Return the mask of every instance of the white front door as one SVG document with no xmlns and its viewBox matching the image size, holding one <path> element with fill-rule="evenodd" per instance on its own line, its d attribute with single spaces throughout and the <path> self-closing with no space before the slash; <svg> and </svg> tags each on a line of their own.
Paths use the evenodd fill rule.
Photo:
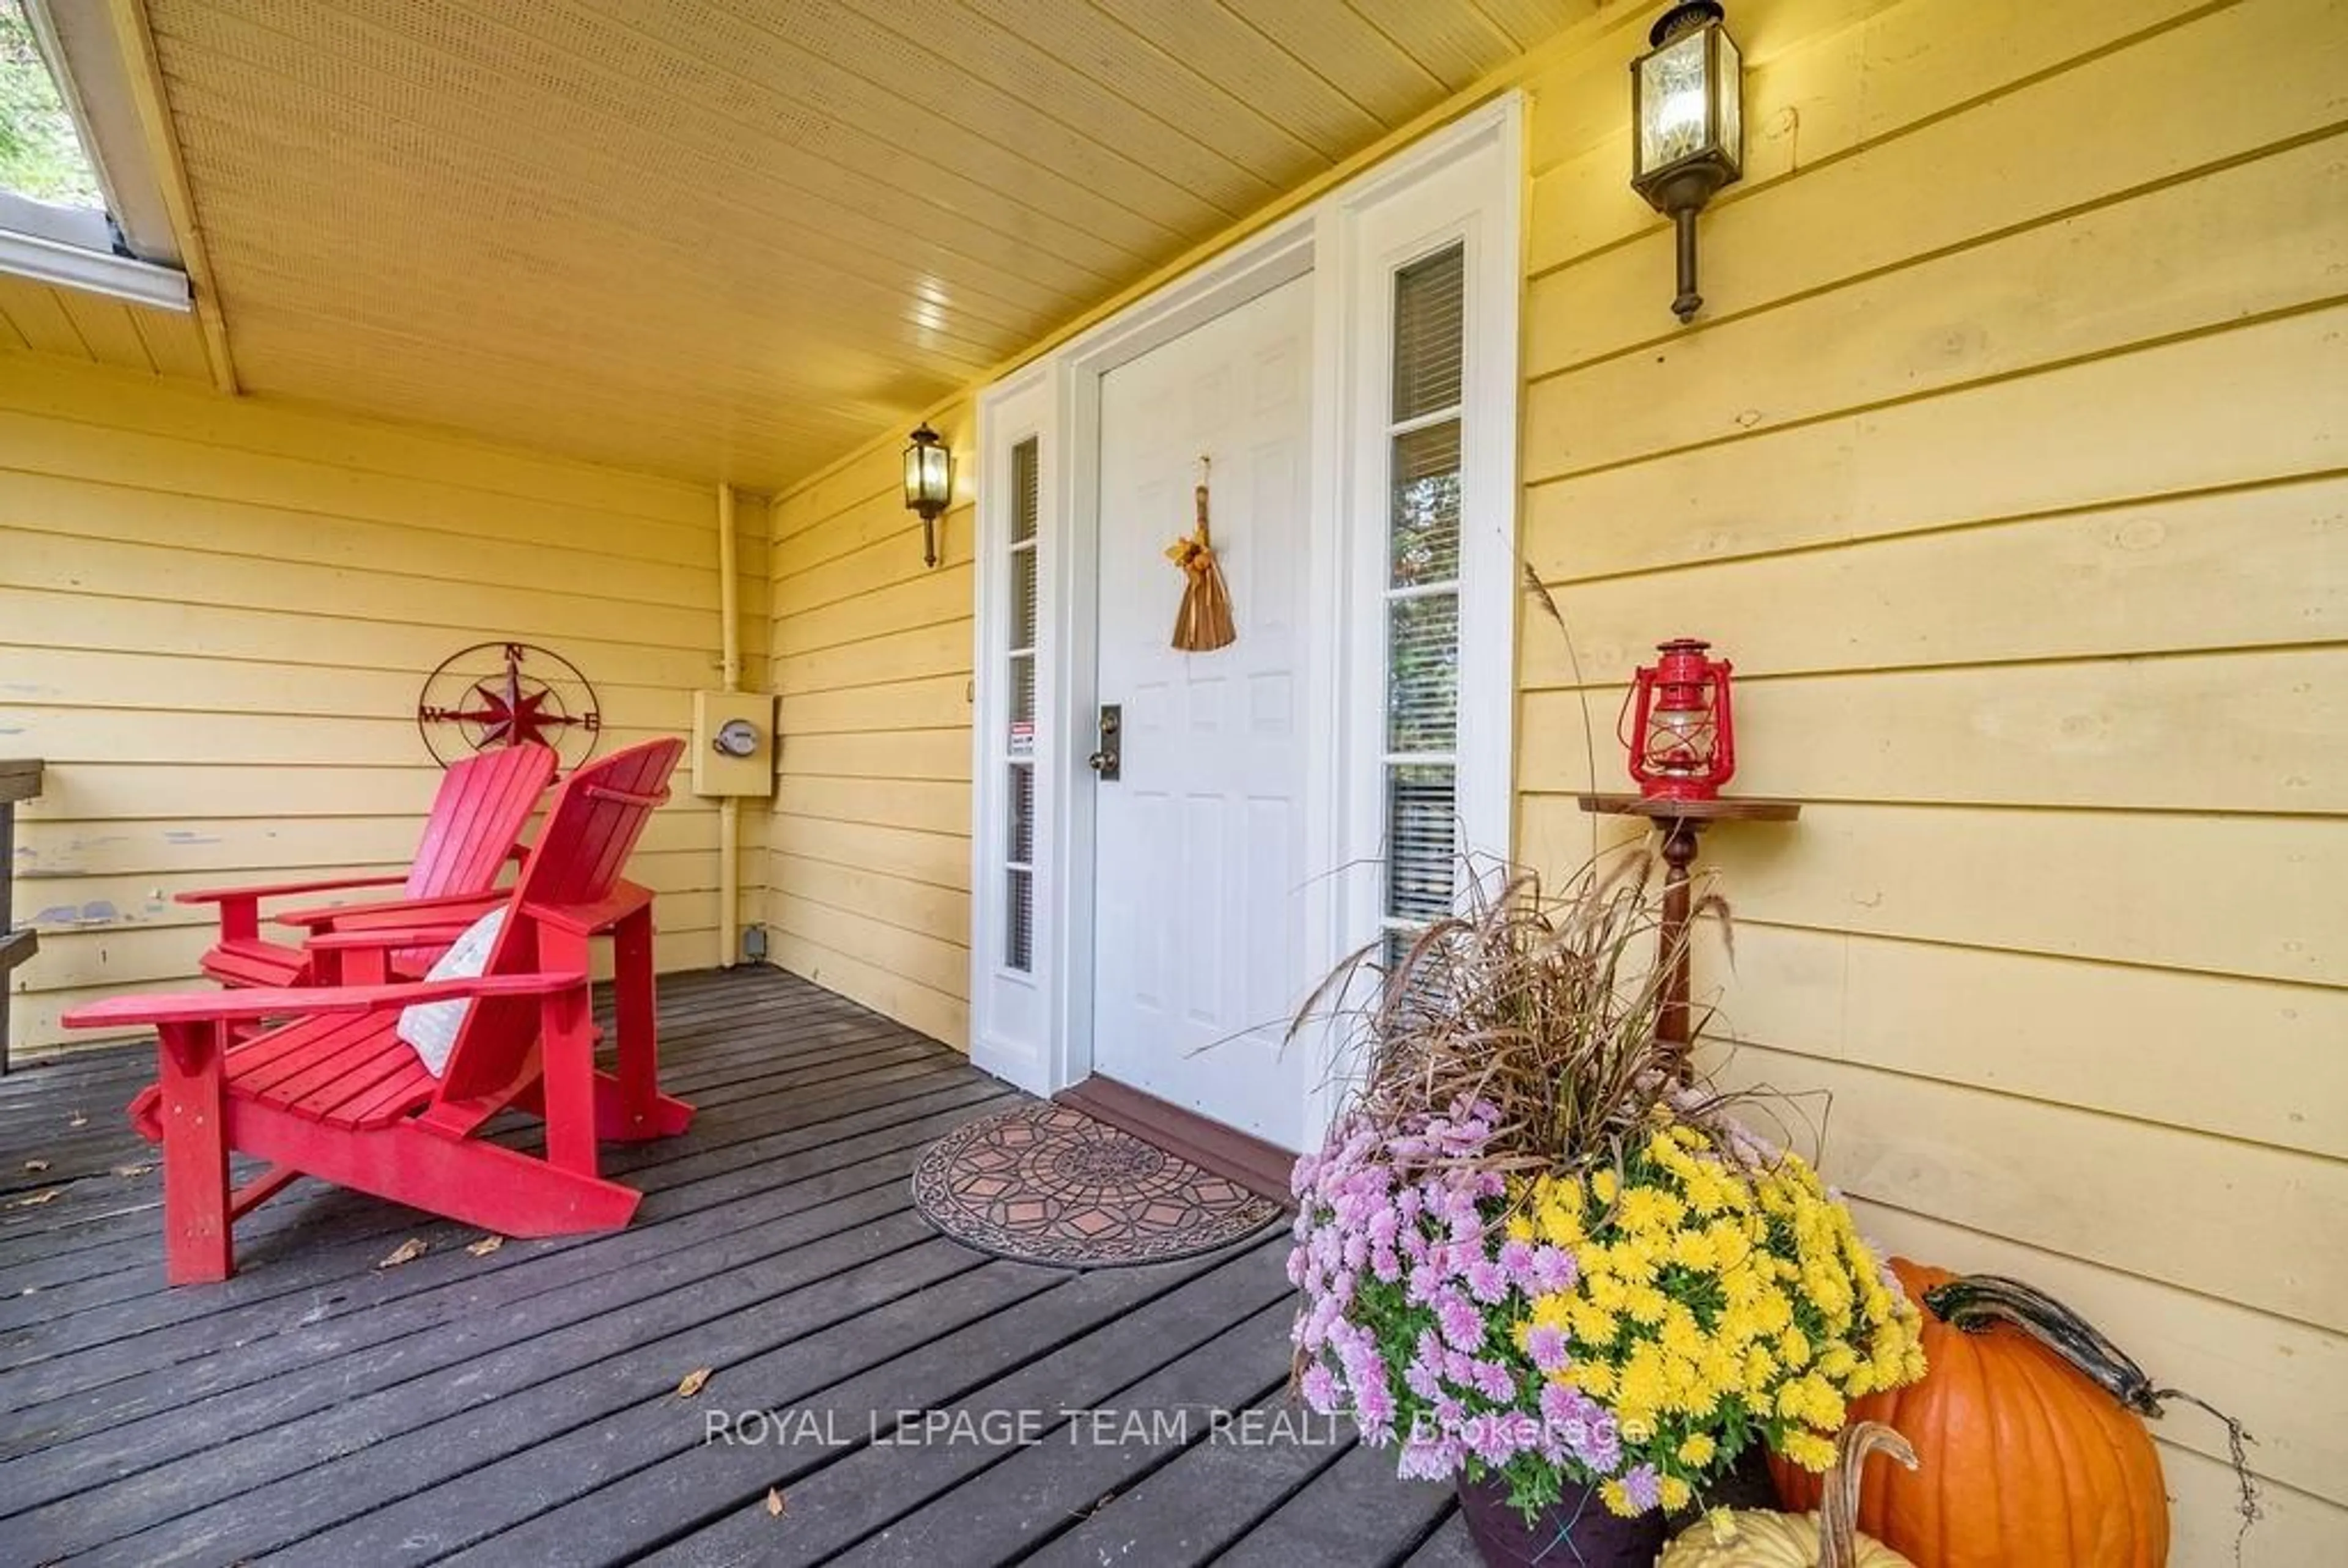
<svg viewBox="0 0 2348 1568">
<path fill-rule="evenodd" d="M 1312 291 L 1310 277 L 1293 280 L 1106 374 L 1099 401 L 1098 692 L 1101 702 L 1122 707 L 1121 777 L 1096 784 L 1094 1071 L 1290 1149 L 1303 1144 L 1312 1056 L 1303 1042 L 1281 1050 L 1287 1020 L 1317 978 L 1305 972 L 1306 682 Z M 1238 641 L 1212 653 L 1182 653 L 1169 645 L 1185 577 L 1163 552 L 1191 528 L 1202 457 L 1210 477 L 1212 540 L 1229 586 Z"/>
</svg>

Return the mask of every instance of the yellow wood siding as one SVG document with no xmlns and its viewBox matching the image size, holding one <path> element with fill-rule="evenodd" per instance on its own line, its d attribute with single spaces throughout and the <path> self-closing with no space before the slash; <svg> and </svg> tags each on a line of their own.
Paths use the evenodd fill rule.
<svg viewBox="0 0 2348 1568">
<path fill-rule="evenodd" d="M 57 1012 L 101 992 L 185 983 L 206 938 L 206 912 L 172 904 L 171 893 L 192 886 L 404 869 L 437 777 L 411 718 L 422 675 L 460 646 L 505 637 L 546 644 L 576 662 L 599 689 L 611 747 L 688 728 L 693 689 L 717 684 L 719 623 L 714 490 L 345 418 L 284 410 L 22 354 L 0 355 L 0 754 L 46 758 L 45 795 L 20 813 L 15 917 L 42 929 L 41 954 L 16 973 L 19 1049 L 58 1042 Z M 631 873 L 660 891 L 661 962 L 672 969 L 716 963 L 719 887 L 716 812 L 685 792 L 654 821 Z M 767 663 L 765 507 L 751 503 L 739 516 L 747 658 L 755 683 Z M 766 814 L 746 812 L 744 918 L 759 917 Z"/>
<path fill-rule="evenodd" d="M 1807 799 L 1798 825 L 1721 829 L 1704 853 L 1742 919 L 1735 957 L 1703 951 L 1728 1081 L 1822 1091 L 1826 1161 L 1880 1240 L 1937 1262 L 2027 1276 L 2075 1303 L 2157 1372 L 2236 1411 L 2255 1433 L 2265 1508 L 2245 1563 L 2348 1562 L 2348 6 L 2336 0 L 1743 0 L 1730 20 L 1746 51 L 1747 176 L 1703 218 L 1704 316 L 1673 323 L 1670 233 L 1627 187 L 1626 71 L 1652 14 L 1625 7 L 1506 83 L 1529 95 L 1520 545 L 1572 635 L 1529 605 L 1520 630 L 1518 854 L 1559 873 L 1623 832 L 1578 813 L 1574 792 L 1624 784 L 1612 724 L 1631 668 L 1665 634 L 1708 634 L 1737 661 L 1743 790 Z M 969 620 L 945 574 L 922 574 L 887 439 L 778 503 L 777 680 L 808 738 L 788 770 L 770 873 L 785 918 L 809 921 L 778 954 L 901 1017 L 962 1016 L 956 945 L 966 936 Z M 2184 1566 L 2232 1562 L 2233 1486 L 2219 1427 L 2183 1410 L 2158 1429 Z"/>
<path fill-rule="evenodd" d="M 902 507 L 899 436 L 884 441 L 772 505 L 772 686 L 780 695 L 780 774 L 769 837 L 767 914 L 776 963 L 967 1050 L 973 509 L 964 501 L 940 519 L 940 566 L 923 566 L 919 519 Z M 962 463 L 958 489 L 971 494 L 972 406 L 965 401 L 931 417 Z"/>
<path fill-rule="evenodd" d="M 1827 1163 L 1886 1242 L 1945 1263 L 2024 1274 L 2071 1298 L 2152 1368 L 2236 1410 L 2257 1434 L 2270 1518 L 2249 1537 L 2251 1563 L 2348 1561 L 2348 1256 L 2339 1245 L 2348 1208 L 2348 957 L 2340 892 L 2348 865 L 2348 489 L 2343 487 L 2348 249 L 2348 9 L 2331 0 L 2231 4 L 1746 1 L 1730 23 L 1750 49 L 1748 175 L 1703 218 L 1704 314 L 1689 330 L 1672 321 L 1670 235 L 1627 189 L 1621 70 L 1636 40 L 1535 77 L 1525 356 L 1523 547 L 1571 634 L 1529 609 L 1520 633 L 1519 854 L 1559 871 L 1604 840 L 1570 795 L 1625 784 L 1612 727 L 1630 670 L 1662 635 L 1708 635 L 1737 663 L 1741 789 L 1808 800 L 1797 826 L 1715 831 L 1704 853 L 1742 920 L 1735 957 L 1703 952 L 1729 1081 L 1821 1091 Z M 2220 1429 L 2181 1413 L 2159 1428 L 2184 1564 L 2230 1562 L 2234 1522 Z"/>
</svg>

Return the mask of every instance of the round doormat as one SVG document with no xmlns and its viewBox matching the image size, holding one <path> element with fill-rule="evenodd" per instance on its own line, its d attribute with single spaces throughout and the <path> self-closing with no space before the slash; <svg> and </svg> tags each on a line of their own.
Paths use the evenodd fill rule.
<svg viewBox="0 0 2348 1568">
<path fill-rule="evenodd" d="M 949 1133 L 925 1151 L 911 1181 L 915 1204 L 939 1231 L 978 1250 L 1020 1261 L 1089 1268 L 1167 1261 L 1220 1248 L 1251 1235 L 1282 1216 L 1278 1204 L 1070 1107 L 1042 1102 L 974 1121 Z"/>
</svg>

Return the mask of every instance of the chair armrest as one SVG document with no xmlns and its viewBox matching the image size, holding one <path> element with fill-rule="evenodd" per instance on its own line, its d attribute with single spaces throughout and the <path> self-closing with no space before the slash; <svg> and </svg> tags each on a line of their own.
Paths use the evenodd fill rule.
<svg viewBox="0 0 2348 1568">
<path fill-rule="evenodd" d="M 496 997 L 541 997 L 587 985 L 587 975 L 576 970 L 430 980 L 384 986 L 260 989 L 202 993 L 134 995 L 105 999 L 70 1009 L 59 1020 L 69 1028 L 90 1028 L 123 1025 L 231 1021 L 280 1016 L 364 1013 L 394 1009 L 418 1003 Z"/>
<path fill-rule="evenodd" d="M 321 932 L 306 938 L 303 947 L 310 951 L 360 951 L 417 947 L 452 945 L 472 924 L 469 921 L 445 924 L 368 927 L 352 930 Z"/>
<path fill-rule="evenodd" d="M 445 918 L 471 920 L 511 897 L 509 889 L 494 889 L 478 893 L 288 910 L 271 917 L 273 924 L 304 928 L 346 928 L 371 924 L 409 924 Z"/>
<path fill-rule="evenodd" d="M 174 901 L 184 905 L 218 904 L 244 899 L 257 900 L 269 897 L 405 885 L 405 874 L 315 880 L 304 882 L 220 888 L 185 890 L 174 895 Z"/>
<path fill-rule="evenodd" d="M 619 921 L 654 902 L 653 890 L 622 880 L 605 898 L 592 904 L 561 905 L 525 904 L 522 913 L 528 917 L 576 935 L 588 936 L 607 931 Z"/>
</svg>

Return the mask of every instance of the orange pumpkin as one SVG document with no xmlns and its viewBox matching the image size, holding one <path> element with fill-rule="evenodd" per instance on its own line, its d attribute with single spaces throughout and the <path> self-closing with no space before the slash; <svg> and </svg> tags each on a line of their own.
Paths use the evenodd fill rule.
<svg viewBox="0 0 2348 1568">
<path fill-rule="evenodd" d="M 2168 1518 L 2159 1460 L 2140 1416 L 2159 1414 L 2157 1397 L 2140 1369 L 2074 1314 L 2026 1286 L 1992 1276 L 1966 1277 L 1895 1257 L 1890 1265 L 1921 1311 L 1927 1377 L 1920 1383 L 1853 1400 L 1849 1418 L 1881 1422 L 1909 1436 L 1922 1462 L 1915 1472 L 1893 1471 L 1863 1496 L 1859 1529 L 1926 1568 L 2160 1568 L 2168 1557 Z M 1819 1505 L 1820 1478 L 1772 1456 L 1771 1466 L 1784 1506 L 1803 1512 Z"/>
</svg>

